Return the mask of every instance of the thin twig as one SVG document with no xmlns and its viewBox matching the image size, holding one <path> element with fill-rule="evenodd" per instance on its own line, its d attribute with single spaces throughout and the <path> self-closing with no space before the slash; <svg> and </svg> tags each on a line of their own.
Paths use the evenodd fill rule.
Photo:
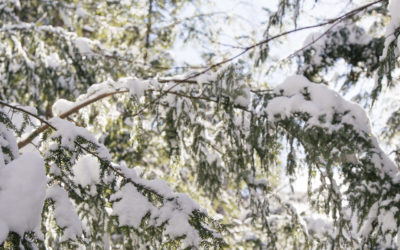
<svg viewBox="0 0 400 250">
<path fill-rule="evenodd" d="M 292 53 L 288 56 L 284 59 L 286 60 L 289 59 L 293 57 L 302 51 L 314 44 L 325 36 L 337 25 L 343 20 L 355 15 L 371 6 L 375 4 L 384 1 L 382 0 L 378 0 L 380 1 L 373 2 L 371 3 L 360 7 L 345 14 L 338 18 L 334 19 L 335 20 L 333 24 L 325 31 L 321 34 L 315 39 L 312 40 L 312 41 L 305 45 L 301 48 Z"/>
<path fill-rule="evenodd" d="M 146 105 L 139 111 L 132 115 L 132 117 L 139 115 L 144 112 L 144 110 L 161 99 L 163 97 L 170 91 L 180 84 L 182 82 L 186 82 L 195 78 L 210 71 L 215 68 L 232 61 L 253 49 L 283 36 L 303 30 L 311 29 L 319 27 L 338 22 L 344 20 L 369 7 L 375 4 L 383 1 L 384 0 L 380 0 L 367 4 L 358 8 L 338 17 L 319 24 L 307 26 L 290 30 L 268 38 L 262 41 L 247 47 L 243 51 L 232 57 L 223 60 L 210 66 L 202 71 L 199 72 L 187 77 L 179 82 L 178 82 L 169 88 L 164 92 L 160 94 L 160 96 L 152 101 Z"/>
<path fill-rule="evenodd" d="M 177 86 L 182 83 L 197 83 L 195 78 L 210 71 L 215 68 L 232 61 L 253 49 L 283 36 L 300 31 L 304 30 L 311 29 L 339 22 L 348 18 L 367 8 L 385 0 L 377 0 L 377 1 L 367 4 L 353 10 L 338 17 L 319 24 L 307 26 L 290 30 L 268 38 L 250 46 L 246 47 L 243 51 L 232 57 L 223 60 L 210 66 L 203 70 L 199 72 L 187 77 L 183 79 L 163 79 L 157 80 L 161 83 L 171 82 L 175 82 L 175 84 L 166 90 L 161 93 L 157 98 L 147 104 L 141 109 L 130 117 L 133 117 L 139 115 L 144 112 L 147 108 L 155 103 L 170 92 Z M 104 94 L 88 100 L 68 111 L 60 115 L 60 118 L 65 118 L 70 115 L 77 112 L 82 108 L 96 101 L 106 97 L 121 93 L 125 93 L 129 91 L 126 90 L 121 91 L 117 91 Z M 39 134 L 49 127 L 46 123 L 45 125 L 37 129 L 24 140 L 18 143 L 18 147 L 21 148 L 29 143 Z M 327 33 L 325 31 L 324 35 Z"/>
<path fill-rule="evenodd" d="M 27 114 L 35 118 L 40 121 L 40 122 L 44 124 L 43 126 L 45 126 L 49 127 L 54 128 L 49 122 L 35 114 L 31 112 L 17 106 L 12 105 L 2 101 L 0 101 L 0 104 L 4 106 L 8 107 L 14 110 L 18 110 L 19 111 Z"/>
<path fill-rule="evenodd" d="M 338 17 L 319 24 L 312 25 L 294 29 L 279 34 L 268 38 L 264 40 L 252 45 L 247 47 L 241 52 L 236 55 L 229 58 L 221 61 L 210 66 L 206 69 L 197 73 L 187 79 L 191 79 L 201 75 L 208 72 L 213 69 L 228 62 L 230 62 L 241 56 L 246 53 L 255 48 L 265 44 L 271 41 L 286 35 L 300 31 L 310 29 L 312 29 L 330 24 L 336 23 L 336 22 L 344 20 L 373 5 L 381 2 L 385 0 L 377 0 L 377 1 L 367 4 L 353 10 Z"/>
</svg>

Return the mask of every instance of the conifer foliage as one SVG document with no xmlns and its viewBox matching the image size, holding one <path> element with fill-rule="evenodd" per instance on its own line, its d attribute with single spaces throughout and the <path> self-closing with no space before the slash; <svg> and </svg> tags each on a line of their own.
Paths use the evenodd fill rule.
<svg viewBox="0 0 400 250">
<path fill-rule="evenodd" d="M 262 37 L 237 36 L 238 46 L 219 42 L 223 32 L 216 20 L 235 23 L 235 17 L 222 13 L 206 13 L 201 7 L 213 2 L 191 0 L 143 0 L 135 1 L 101 0 L 29 1 L 3 0 L 0 4 L 0 247 L 7 249 L 66 249 L 84 247 L 92 249 L 142 248 L 161 249 L 223 248 L 298 249 L 397 249 L 400 245 L 400 184 L 398 139 L 400 119 L 398 109 L 400 102 L 395 100 L 387 107 L 383 100 L 398 90 L 397 84 L 400 25 L 400 0 L 348 1 L 352 7 L 336 17 L 308 26 L 302 26 L 303 7 L 308 0 L 279 0 L 274 10 L 267 10 Z M 320 29 L 308 37 L 301 48 L 281 62 L 273 56 L 277 43 L 294 33 Z M 183 42 L 205 45 L 199 51 L 206 65 L 179 65 L 171 52 L 175 45 Z M 270 67 L 265 76 L 283 73 L 282 65 L 298 67 L 280 83 L 260 82 L 255 75 Z M 377 107 L 386 114 L 387 126 L 377 134 L 369 117 Z M 296 190 L 295 183 L 302 179 L 307 191 Z M 366 82 L 373 83 L 369 91 L 361 87 Z M 352 102 L 347 98 L 350 92 L 357 92 Z"/>
</svg>

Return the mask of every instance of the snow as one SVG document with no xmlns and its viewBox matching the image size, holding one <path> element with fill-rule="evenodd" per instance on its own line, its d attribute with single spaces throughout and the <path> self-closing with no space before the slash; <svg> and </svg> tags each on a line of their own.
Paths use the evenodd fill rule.
<svg viewBox="0 0 400 250">
<path fill-rule="evenodd" d="M 125 163 L 120 164 L 122 165 L 112 164 L 113 168 L 118 170 L 121 171 L 121 172 L 124 177 L 129 179 L 133 181 L 139 178 L 138 177 L 138 176 L 135 170 L 136 169 L 128 168 L 125 164 Z"/>
<path fill-rule="evenodd" d="M 361 228 L 360 230 L 360 234 L 365 238 L 367 238 L 372 230 L 373 228 L 372 222 L 376 219 L 378 212 L 378 206 L 379 206 L 378 202 L 375 202 L 371 207 L 368 214 L 367 218 L 365 218 Z"/>
<path fill-rule="evenodd" d="M 396 207 L 393 207 L 389 210 L 384 211 L 386 212 L 381 213 L 379 217 L 378 217 L 382 224 L 382 230 L 383 232 L 392 231 L 396 231 L 397 227 L 397 220 L 395 219 L 395 215 L 398 210 Z"/>
<path fill-rule="evenodd" d="M 139 179 L 134 169 L 128 169 L 125 165 L 117 165 L 113 166 L 122 172 L 125 177 L 147 189 L 152 190 L 163 197 L 163 205 L 158 208 L 152 205 L 136 188 L 133 184 L 125 184 L 116 194 L 112 195 L 110 200 L 114 201 L 112 214 L 118 216 L 119 222 L 123 225 L 133 226 L 134 228 L 138 228 L 143 218 L 147 213 L 151 213 L 149 224 L 151 225 L 160 226 L 166 223 L 166 227 L 164 233 L 172 238 L 176 238 L 184 236 L 183 243 L 184 246 L 198 246 L 201 240 L 198 231 L 189 224 L 190 216 L 194 210 L 201 210 L 200 206 L 195 202 L 186 194 L 178 193 L 174 193 L 165 181 L 157 179 L 153 180 Z"/>
<path fill-rule="evenodd" d="M 59 116 L 64 113 L 72 109 L 75 105 L 75 103 L 61 98 L 62 99 L 59 99 L 54 103 L 52 107 L 52 111 L 54 116 Z"/>
<path fill-rule="evenodd" d="M 62 137 L 61 138 L 61 145 L 68 148 L 73 149 L 74 147 L 74 142 L 76 138 L 76 137 L 80 136 L 90 141 L 95 141 L 94 137 L 85 129 L 80 127 L 75 126 L 73 123 L 63 119 L 56 117 L 55 117 L 51 119 L 50 118 L 49 123 L 56 128 L 56 131 L 52 134 L 52 138 Z"/>
<path fill-rule="evenodd" d="M 208 72 L 201 74 L 195 78 L 196 82 L 201 86 L 208 83 L 211 84 L 213 82 L 215 82 L 218 76 L 218 71 L 216 72 L 208 71 Z"/>
<path fill-rule="evenodd" d="M 208 152 L 205 154 L 206 158 L 206 159 L 209 165 L 211 165 L 216 162 L 218 165 L 220 161 L 221 161 L 219 155 L 216 153 L 212 153 Z"/>
<path fill-rule="evenodd" d="M 267 107 L 264 109 L 262 104 L 256 110 L 261 115 L 267 115 L 270 121 L 273 123 L 286 118 L 293 117 L 298 112 L 309 114 L 309 119 L 304 122 L 304 128 L 319 127 L 326 128 L 328 132 L 334 132 L 343 127 L 344 124 L 351 125 L 356 133 L 370 142 L 372 147 L 364 148 L 364 150 L 368 150 L 368 159 L 373 165 L 374 170 L 379 177 L 383 179 L 387 176 L 391 178 L 395 182 L 399 172 L 397 167 L 393 161 L 389 159 L 380 146 L 377 139 L 372 132 L 369 119 L 365 111 L 358 105 L 346 100 L 325 85 L 312 83 L 302 76 L 293 76 L 287 78 L 284 82 L 276 87 L 274 91 L 275 96 L 268 103 Z M 394 232 L 396 228 L 395 214 L 398 210 L 394 208 L 388 210 L 378 201 L 368 210 L 368 215 L 364 221 L 359 233 L 363 238 L 368 237 L 374 228 L 372 224 L 376 221 L 383 232 L 388 231 Z M 373 186 L 380 184 L 374 183 L 360 183 L 360 191 L 367 190 L 370 192 L 376 192 Z M 319 221 L 312 222 L 309 226 L 309 230 L 313 231 L 318 224 L 324 224 Z M 389 190 L 392 182 L 388 181 L 387 186 L 381 188 Z M 334 114 L 340 114 L 341 117 L 334 122 Z M 349 158 L 345 156 L 344 159 L 349 159 L 350 162 L 355 162 L 354 156 Z M 390 245 L 391 239 L 385 236 L 386 243 Z M 335 187 L 334 183 L 331 184 Z"/>
<path fill-rule="evenodd" d="M 97 150 L 97 154 L 100 158 L 110 160 L 111 157 L 108 151 L 104 145 L 97 143 L 97 141 L 91 133 L 87 129 L 80 127 L 75 126 L 73 123 L 58 117 L 54 117 L 48 121 L 49 123 L 56 128 L 56 131 L 52 134 L 51 138 L 61 138 L 61 146 L 65 147 L 69 149 L 74 149 L 74 142 L 78 136 L 83 138 L 90 142 L 94 143 L 98 146 Z"/>
<path fill-rule="evenodd" d="M 144 216 L 149 212 L 155 209 L 153 205 L 141 194 L 137 191 L 136 187 L 129 183 L 122 187 L 119 191 L 111 196 L 110 201 L 114 201 L 120 199 L 119 201 L 114 202 L 113 207 L 112 215 L 118 215 L 118 218 L 120 225 L 125 225 L 135 227 L 133 228 L 138 229 Z"/>
<path fill-rule="evenodd" d="M 37 110 L 35 107 L 27 106 L 18 105 L 18 107 L 34 115 L 38 115 Z"/>
<path fill-rule="evenodd" d="M 75 102 L 69 101 L 64 99 L 60 99 L 55 102 L 52 107 L 52 111 L 54 115 L 59 116 L 64 113 L 71 110 L 75 107 L 82 104 L 90 99 L 94 99 L 104 94 L 111 93 L 117 91 L 121 91 L 125 90 L 129 91 L 129 94 L 139 99 L 144 95 L 145 91 L 159 84 L 158 82 L 149 80 L 139 80 L 133 77 L 126 77 L 118 80 L 119 81 L 114 81 L 110 79 L 100 83 L 93 84 L 88 88 L 86 93 L 81 95 L 77 98 Z"/>
<path fill-rule="evenodd" d="M 66 241 L 70 239 L 74 240 L 82 235 L 82 225 L 80 220 L 73 207 L 71 202 L 68 197 L 68 193 L 64 189 L 57 185 L 52 185 L 54 186 L 49 187 L 47 191 L 47 197 L 45 198 L 51 199 L 55 202 L 54 207 L 54 215 L 56 222 L 59 227 L 63 229 L 63 235 L 60 240 L 61 242 Z"/>
<path fill-rule="evenodd" d="M 306 223 L 308 232 L 311 234 L 315 234 L 320 237 L 324 235 L 329 235 L 333 236 L 333 224 L 331 220 L 327 217 L 323 215 L 319 214 L 312 214 L 314 215 L 308 217 L 304 219 Z"/>
<path fill-rule="evenodd" d="M 393 244 L 394 237 L 392 237 L 392 233 L 397 233 L 398 226 L 397 225 L 396 213 L 398 212 L 398 208 L 392 207 L 388 210 L 382 207 L 384 202 L 380 203 L 376 202 L 371 208 L 367 217 L 364 222 L 362 227 L 359 233 L 364 237 L 368 237 L 371 232 L 376 225 L 372 225 L 376 222 L 375 220 L 377 219 L 378 224 L 381 228 L 382 232 L 384 235 L 383 239 L 379 242 L 385 250 L 393 247 L 392 242 Z"/>
<path fill-rule="evenodd" d="M 369 133 L 370 131 L 369 121 L 361 107 L 352 103 L 343 101 L 340 96 L 331 91 L 326 86 L 313 84 L 298 77 L 294 77 L 287 80 L 286 84 L 280 85 L 275 93 L 283 95 L 275 98 L 269 103 L 266 112 L 272 122 L 279 119 L 274 115 L 281 115 L 280 118 L 292 116 L 296 112 L 305 112 L 311 115 L 311 119 L 307 122 L 307 126 L 320 126 L 335 130 L 339 125 L 330 124 L 334 113 L 348 111 L 350 112 L 341 119 L 344 123 L 353 124 L 356 129 Z M 133 181 L 164 196 L 164 206 L 157 210 L 137 189 L 134 185 L 129 183 L 125 185 L 112 197 L 114 214 L 119 216 L 120 223 L 137 227 L 146 213 L 153 212 L 152 219 L 160 223 L 168 221 L 166 234 L 178 237 L 191 231 L 192 236 L 187 238 L 187 244 L 194 244 L 198 242 L 198 234 L 192 234 L 193 229 L 188 223 L 190 213 L 199 208 L 189 197 L 179 194 L 175 194 L 163 180 L 140 180 L 134 170 L 123 170 L 124 175 Z M 130 94 L 141 98 L 150 85 L 145 81 L 141 81 L 134 78 L 124 78 L 116 82 L 110 82 L 93 85 L 88 92 L 75 102 L 64 100 L 57 101 L 53 107 L 54 114 L 59 115 L 71 109 L 88 98 L 121 88 L 127 88 Z M 55 214 L 58 225 L 65 228 L 63 237 L 71 238 L 82 233 L 81 224 L 66 220 L 70 218 L 77 217 L 66 192 L 60 186 L 53 186 L 48 191 L 48 197 L 55 200 Z M 99 183 L 100 167 L 97 159 L 90 155 L 81 156 L 72 169 L 75 175 L 74 181 L 82 186 L 92 185 Z M 67 121 L 55 119 L 50 122 L 59 130 L 52 137 L 61 136 L 63 145 L 70 147 L 78 135 L 88 138 L 92 141 L 96 141 L 85 129 L 77 127 Z M 0 141 L 1 146 L 12 147 L 16 160 L 9 164 L 13 159 L 4 160 L 4 156 L 0 152 L 0 180 L 4 179 L 3 175 L 11 165 L 24 157 L 17 158 L 18 152 L 15 139 L 11 132 L 4 126 L 0 128 L 2 134 Z M 379 218 L 383 225 L 382 231 L 395 230 L 395 211 L 389 210 L 386 214 L 382 213 Z M 76 38 L 75 44 L 80 53 L 93 53 L 90 40 L 85 38 Z M 250 99 L 250 88 L 246 84 L 243 93 L 233 100 L 236 105 L 247 107 Z M 389 9 L 392 16 L 392 20 L 396 25 L 400 23 L 399 10 L 399 1 L 391 0 L 389 4 Z M 319 218 L 313 218 L 308 221 L 310 231 L 317 231 L 318 227 L 325 228 L 325 222 Z M 376 154 L 373 158 L 375 165 L 392 166 L 390 161 L 384 154 L 381 158 Z M 58 66 L 57 55 L 52 54 L 45 58 L 46 66 L 54 68 Z M 9 229 L 9 224 L 0 219 L 0 240 L 5 239 Z M 201 85 L 214 80 L 204 73 L 195 79 Z M 214 162 L 219 158 L 217 154 L 207 154 L 207 159 L 210 163 Z M 80 7 L 76 9 L 76 13 L 82 17 L 88 14 Z M 50 172 L 58 174 L 61 170 L 52 165 Z M 311 100 L 307 100 L 304 94 L 306 90 L 309 94 Z M 253 176 L 252 183 L 267 183 L 256 180 Z M 319 120 L 322 115 L 326 117 L 325 121 Z M 390 167 L 385 172 L 395 171 Z M 24 179 L 19 176 L 19 182 Z M 2 188 L 0 194 L 6 191 Z M 315 58 L 317 64 L 319 58 Z M 4 197 L 0 196 L 1 202 Z M 365 38 L 360 41 L 367 41 Z M 72 232 L 67 232 L 71 228 Z"/>
<path fill-rule="evenodd" d="M 138 229 L 144 216 L 150 212 L 151 216 L 149 223 L 151 225 L 160 226 L 165 223 L 167 223 L 164 233 L 174 239 L 182 236 L 186 236 L 183 242 L 184 246 L 198 246 L 200 242 L 200 236 L 196 229 L 189 224 L 190 216 L 194 209 L 199 209 L 199 207 L 190 197 L 185 194 L 175 194 L 172 196 L 164 198 L 164 205 L 159 208 L 154 207 L 141 193 L 139 193 L 134 185 L 128 183 L 121 188 L 117 193 L 111 196 L 110 201 L 114 201 L 112 215 L 117 215 L 120 225 L 124 225 L 131 226 Z M 155 182 L 159 184 L 162 182 Z"/>
<path fill-rule="evenodd" d="M 238 105 L 242 107 L 248 107 L 250 103 L 250 97 L 251 95 L 250 88 L 247 84 L 243 84 L 240 88 L 240 94 L 235 98 L 234 103 L 234 104 Z"/>
<path fill-rule="evenodd" d="M 61 176 L 61 170 L 56 164 L 53 163 L 50 165 L 49 174 L 51 174 L 55 176 Z"/>
<path fill-rule="evenodd" d="M 89 56 L 93 54 L 93 53 L 90 46 L 91 42 L 91 40 L 87 38 L 81 37 L 79 37 L 74 40 L 74 42 L 76 47 L 78 48 L 80 54 L 81 53 L 83 55 Z"/>
<path fill-rule="evenodd" d="M 84 25 L 83 30 L 84 30 L 88 32 L 94 32 L 94 28 L 89 26 L 90 25 Z"/>
<path fill-rule="evenodd" d="M 247 177 L 247 182 L 250 184 L 252 184 L 256 186 L 261 186 L 268 187 L 268 183 L 269 184 L 268 180 L 264 178 L 258 179 L 257 179 L 251 174 L 250 173 Z"/>
<path fill-rule="evenodd" d="M 109 92 L 114 91 L 116 84 L 117 83 L 111 80 L 109 80 L 101 83 L 92 84 L 87 90 L 87 93 L 78 97 L 78 100 L 82 99 L 82 97 L 93 97 L 98 96 L 105 93 Z"/>
<path fill-rule="evenodd" d="M 76 13 L 78 16 L 83 18 L 87 16 L 88 15 L 89 15 L 87 11 L 83 8 L 82 9 L 82 5 L 80 1 L 78 4 L 78 7 L 76 9 Z"/>
<path fill-rule="evenodd" d="M 400 24 L 400 14 L 399 16 L 400 10 L 400 1 L 398 0 L 390 0 L 388 5 L 388 9 L 391 17 L 391 21 L 393 22 L 395 26 L 399 26 Z"/>
<path fill-rule="evenodd" d="M 283 83 L 275 88 L 275 94 L 280 95 L 269 102 L 266 111 L 271 121 L 276 121 L 276 115 L 282 115 L 281 119 L 287 117 L 288 117 L 297 112 L 307 112 L 311 117 L 307 123 L 311 126 L 315 125 L 324 126 L 332 130 L 336 129 L 338 125 L 334 125 L 327 122 L 334 121 L 334 113 L 343 113 L 350 111 L 350 112 L 342 116 L 342 121 L 354 126 L 355 129 L 359 129 L 365 131 L 370 131 L 371 129 L 369 120 L 364 110 L 358 105 L 345 100 L 334 91 L 330 89 L 325 85 L 312 83 L 306 77 L 296 75 L 287 78 Z M 326 121 L 319 119 L 324 116 L 326 116 Z M 308 94 L 309 98 L 306 97 Z"/>
<path fill-rule="evenodd" d="M 0 243 L 3 242 L 9 231 L 17 232 L 21 237 L 25 232 L 32 231 L 36 231 L 40 228 L 41 214 L 46 194 L 46 179 L 44 162 L 40 155 L 32 152 L 33 153 L 25 153 L 5 166 L 0 168 Z"/>
<path fill-rule="evenodd" d="M 183 248 L 190 246 L 199 246 L 200 242 L 200 237 L 198 231 L 193 228 L 189 223 L 189 215 L 179 213 L 176 211 L 172 211 L 168 209 L 163 209 L 161 215 L 166 212 L 169 216 L 168 223 L 165 230 L 165 233 L 173 238 L 179 237 L 183 235 L 187 235 L 183 241 Z"/>
<path fill-rule="evenodd" d="M 122 85 L 123 86 L 128 89 L 130 94 L 136 96 L 138 99 L 143 96 L 145 91 L 149 88 L 149 86 L 148 82 L 144 81 L 139 81 L 138 79 L 132 78 L 123 78 L 119 80 Z"/>
<path fill-rule="evenodd" d="M 59 66 L 61 62 L 59 57 L 57 53 L 51 53 L 51 54 L 45 57 L 45 62 L 46 66 L 51 68 L 55 69 Z"/>
<path fill-rule="evenodd" d="M 74 175 L 74 180 L 75 182 L 83 187 L 85 187 L 88 185 L 92 185 L 100 183 L 100 164 L 98 161 L 98 159 L 91 155 L 83 155 L 77 160 L 76 164 L 72 167 Z"/>
<path fill-rule="evenodd" d="M 189 223 L 189 216 L 196 207 L 199 207 L 193 201 L 192 199 L 185 194 L 177 194 L 174 200 L 176 202 L 169 202 L 162 206 L 159 210 L 152 214 L 152 220 L 153 218 L 158 226 L 159 226 L 168 220 L 164 233 L 168 235 L 173 238 L 179 237 L 183 235 L 187 235 L 183 241 L 183 248 L 190 246 L 198 246 L 200 242 L 200 237 L 198 232 Z"/>
</svg>

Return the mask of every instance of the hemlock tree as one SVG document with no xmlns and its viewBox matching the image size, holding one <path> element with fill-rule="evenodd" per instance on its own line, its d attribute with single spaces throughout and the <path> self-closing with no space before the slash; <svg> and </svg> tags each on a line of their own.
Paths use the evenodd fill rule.
<svg viewBox="0 0 400 250">
<path fill-rule="evenodd" d="M 217 12 L 205 12 L 213 2 L 181 0 L 114 1 L 110 0 L 90 1 L 3 0 L 0 4 L 0 240 L 2 249 L 46 248 L 53 249 L 87 247 L 91 249 L 128 248 L 258 248 L 262 249 L 311 248 L 347 249 L 351 248 L 394 249 L 400 247 L 400 177 L 398 168 L 399 100 L 390 96 L 398 91 L 397 84 L 400 24 L 400 1 L 358 1 L 336 18 L 319 21 L 309 26 L 302 26 L 304 10 L 309 1 L 279 0 L 271 10 L 266 8 L 266 22 L 244 36 L 236 36 L 236 45 L 221 43 L 224 29 L 221 20 L 235 23 L 235 16 Z M 183 41 L 191 45 L 200 44 L 205 47 L 194 52 L 201 54 L 206 66 L 192 65 L 179 66 L 170 52 L 176 44 Z M 312 33 L 301 48 L 283 60 L 275 55 L 281 42 L 292 34 L 318 28 L 320 32 Z M 385 117 L 388 123 L 378 136 L 374 135 L 367 111 L 374 117 Z M 279 85 L 270 81 L 283 73 L 290 75 Z M 302 180 L 307 191 L 297 190 L 296 180 Z M 358 104 L 345 99 L 351 95 Z M 323 1 L 311 1 L 316 7 Z M 257 42 L 259 32 L 264 36 Z"/>
</svg>

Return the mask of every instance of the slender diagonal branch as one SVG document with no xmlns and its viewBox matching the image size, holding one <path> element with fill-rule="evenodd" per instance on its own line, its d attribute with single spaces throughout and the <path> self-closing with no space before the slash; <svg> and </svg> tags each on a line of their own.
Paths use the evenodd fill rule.
<svg viewBox="0 0 400 250">
<path fill-rule="evenodd" d="M 239 53 L 229 58 L 222 60 L 221 61 L 211 65 L 205 69 L 199 72 L 187 77 L 179 82 L 175 81 L 176 83 L 165 91 L 166 92 L 161 93 L 159 97 L 155 99 L 151 102 L 146 105 L 140 110 L 131 116 L 136 116 L 142 113 L 150 106 L 158 101 L 182 82 L 186 82 L 206 73 L 213 69 L 230 62 L 236 59 L 245 54 L 253 49 L 258 47 L 278 38 L 303 30 L 312 29 L 319 27 L 325 26 L 325 25 L 338 23 L 346 19 L 351 17 L 360 12 L 370 7 L 371 6 L 384 1 L 385 0 L 378 0 L 371 3 L 364 5 L 333 19 L 331 19 L 325 22 L 313 25 L 293 29 L 279 34 L 268 38 L 264 40 L 252 45 L 247 47 Z"/>
<path fill-rule="evenodd" d="M 232 61 L 253 49 L 260 46 L 268 43 L 273 40 L 299 31 L 311 29 L 328 25 L 329 24 L 333 24 L 344 20 L 351 17 L 375 4 L 385 1 L 383 0 L 378 0 L 371 3 L 364 5 L 342 15 L 336 18 L 328 20 L 328 21 L 313 25 L 293 29 L 279 34 L 268 38 L 264 40 L 252 45 L 247 47 L 242 51 L 234 56 L 220 61 L 210 66 L 204 70 L 197 73 L 187 79 L 192 79 L 210 71 L 211 70 L 222 65 Z"/>
<path fill-rule="evenodd" d="M 14 105 L 12 105 L 8 103 L 4 102 L 0 100 L 0 104 L 7 107 L 12 109 L 15 110 L 22 112 L 35 118 L 41 122 L 41 123 L 45 125 L 42 126 L 46 126 L 49 127 L 54 128 L 49 122 L 35 114 L 29 111 Z"/>
<path fill-rule="evenodd" d="M 268 38 L 250 46 L 246 47 L 239 53 L 231 57 L 211 65 L 205 69 L 201 71 L 191 75 L 183 79 L 159 79 L 158 81 L 161 83 L 171 82 L 175 82 L 175 84 L 164 91 L 156 98 L 147 104 L 141 109 L 137 112 L 131 116 L 133 117 L 141 114 L 149 107 L 160 100 L 163 97 L 173 90 L 174 88 L 182 83 L 197 83 L 195 78 L 210 71 L 215 68 L 232 61 L 241 56 L 245 54 L 251 50 L 267 43 L 271 41 L 290 34 L 300 31 L 324 26 L 329 24 L 333 24 L 335 25 L 340 22 L 355 15 L 371 6 L 384 1 L 385 0 L 378 0 L 365 5 L 364 5 L 333 19 L 331 19 L 325 22 L 313 25 L 293 29 Z M 60 118 L 65 118 L 74 113 L 78 112 L 82 108 L 103 98 L 117 94 L 124 93 L 128 92 L 128 90 L 121 90 L 117 91 L 103 94 L 96 97 L 88 100 L 60 115 Z M 46 123 L 33 132 L 25 139 L 17 144 L 20 149 L 25 146 L 31 142 L 34 138 L 45 130 L 49 127 Z M 328 32 L 324 32 L 318 39 L 322 38 Z"/>
<path fill-rule="evenodd" d="M 61 118 L 66 118 L 71 115 L 77 112 L 84 107 L 85 107 L 97 101 L 106 97 L 112 96 L 116 94 L 125 93 L 129 91 L 127 90 L 118 90 L 120 91 L 116 91 L 103 94 L 87 100 L 67 111 L 59 116 Z M 35 138 L 44 131 L 51 126 L 48 122 L 43 122 L 44 120 L 37 116 L 30 114 L 31 115 L 44 123 L 43 125 L 35 130 L 26 138 L 18 143 L 18 148 L 22 148 L 28 144 Z M 22 111 L 26 113 L 25 110 L 19 110 Z"/>
</svg>

